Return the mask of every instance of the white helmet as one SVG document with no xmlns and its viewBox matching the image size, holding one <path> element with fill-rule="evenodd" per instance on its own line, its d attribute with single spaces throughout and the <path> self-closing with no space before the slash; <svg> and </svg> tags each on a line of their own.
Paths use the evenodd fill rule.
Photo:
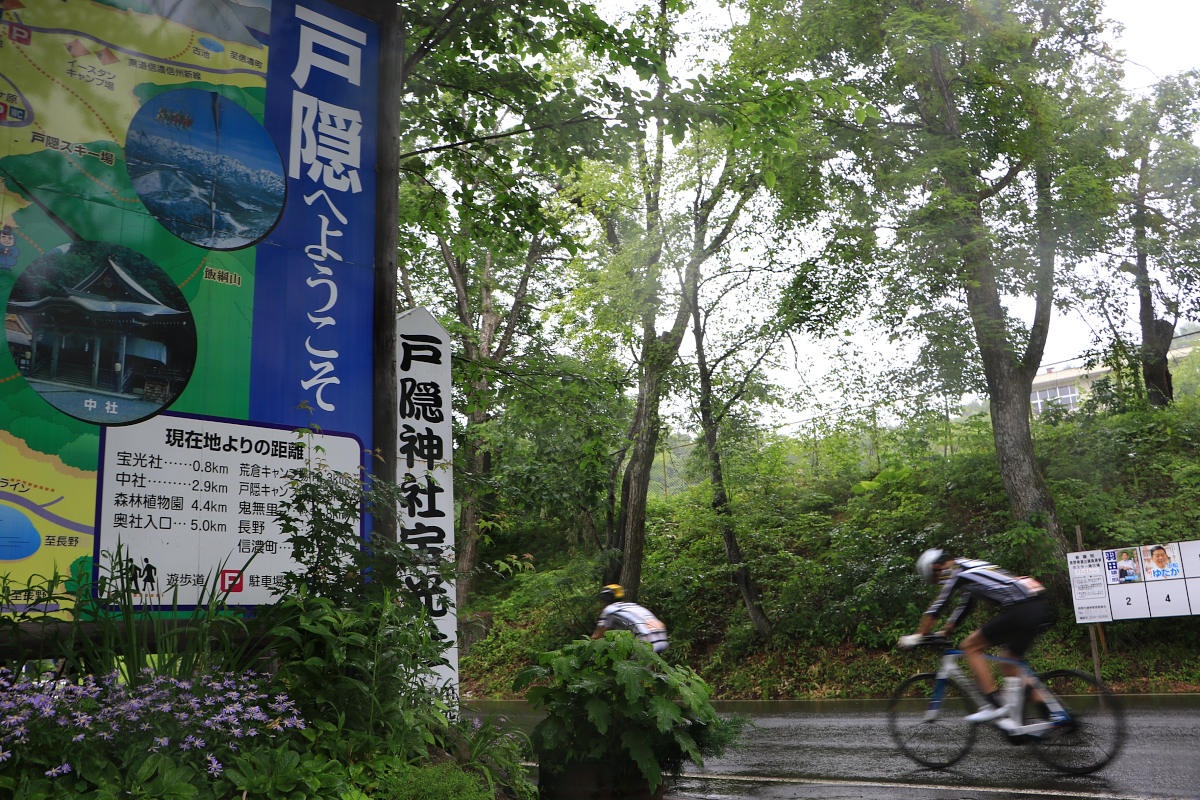
<svg viewBox="0 0 1200 800">
<path fill-rule="evenodd" d="M 926 583 L 934 583 L 936 576 L 934 570 L 934 565 L 944 560 L 944 551 L 939 548 L 931 548 L 923 552 L 916 561 L 916 574 Z"/>
</svg>

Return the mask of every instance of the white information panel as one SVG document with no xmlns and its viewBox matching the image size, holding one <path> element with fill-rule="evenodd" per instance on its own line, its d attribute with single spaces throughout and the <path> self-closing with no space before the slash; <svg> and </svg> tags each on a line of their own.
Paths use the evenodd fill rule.
<svg viewBox="0 0 1200 800">
<path fill-rule="evenodd" d="M 1107 575 L 1102 553 L 1097 551 L 1069 553 L 1068 562 L 1072 585 L 1072 594 L 1076 618 L 1078 622 L 1108 621 L 1111 617 L 1109 603 Z"/>
<path fill-rule="evenodd" d="M 1074 600 L 1076 621 L 1082 623 L 1191 615 L 1200 615 L 1200 541 L 1158 543 L 1107 550 L 1086 551 L 1068 554 L 1068 567 Z"/>
<path fill-rule="evenodd" d="M 453 558 L 455 539 L 452 459 L 451 370 L 452 345 L 449 334 L 426 309 L 418 307 L 399 314 L 397 325 L 398 416 L 397 474 L 403 500 L 399 509 L 398 540 L 434 559 Z M 432 574 L 409 579 L 409 589 L 422 600 L 449 646 L 445 654 L 448 664 L 438 672 L 440 680 L 458 691 L 457 615 L 454 606 L 455 582 L 441 580 Z"/>
<path fill-rule="evenodd" d="M 106 570 L 119 550 L 140 606 L 193 606 L 225 591 L 230 605 L 259 605 L 273 602 L 273 589 L 296 565 L 275 517 L 280 503 L 288 496 L 288 474 L 317 458 L 337 470 L 357 476 L 362 447 L 354 436 L 300 433 L 286 428 L 166 414 L 161 414 L 138 424 L 104 428 L 97 521 L 96 564 Z"/>
</svg>

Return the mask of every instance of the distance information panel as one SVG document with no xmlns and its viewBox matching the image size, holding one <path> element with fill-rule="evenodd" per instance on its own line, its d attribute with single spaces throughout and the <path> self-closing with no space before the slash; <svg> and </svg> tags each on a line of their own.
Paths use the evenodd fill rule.
<svg viewBox="0 0 1200 800">
<path fill-rule="evenodd" d="M 1076 621 L 1080 623 L 1193 615 L 1200 615 L 1200 540 L 1149 544 L 1112 549 L 1068 553 L 1068 564 Z"/>
<path fill-rule="evenodd" d="M 119 550 L 137 604 L 147 606 L 194 606 L 225 593 L 230 605 L 256 605 L 272 603 L 283 574 L 297 568 L 276 517 L 281 503 L 288 498 L 291 472 L 307 467 L 315 457 L 337 471 L 357 476 L 362 448 L 355 437 L 228 421 L 163 414 L 140 423 L 104 429 L 97 518 L 96 563 L 102 574 L 110 570 Z"/>
</svg>

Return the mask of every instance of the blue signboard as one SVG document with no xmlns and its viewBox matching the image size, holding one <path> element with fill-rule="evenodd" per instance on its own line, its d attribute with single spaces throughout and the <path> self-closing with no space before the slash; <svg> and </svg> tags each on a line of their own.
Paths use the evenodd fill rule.
<svg viewBox="0 0 1200 800">
<path fill-rule="evenodd" d="M 4 305 L 6 346 L 0 349 L 0 578 L 20 585 L 38 576 L 70 574 L 122 546 L 150 603 L 220 572 L 222 588 L 235 592 L 273 586 L 288 557 L 271 514 L 281 490 L 278 472 L 298 462 L 294 429 L 315 427 L 342 469 L 355 470 L 372 447 L 372 314 L 378 26 L 322 0 L 28 0 L 3 4 L 0 21 L 0 304 Z M 263 574 L 243 575 L 226 567 L 251 556 Z"/>
</svg>

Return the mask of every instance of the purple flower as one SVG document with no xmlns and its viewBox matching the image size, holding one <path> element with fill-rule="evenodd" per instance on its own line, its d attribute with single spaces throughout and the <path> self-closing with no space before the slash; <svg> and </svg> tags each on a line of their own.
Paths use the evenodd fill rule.
<svg viewBox="0 0 1200 800">
<path fill-rule="evenodd" d="M 48 777 L 54 778 L 69 773 L 71 770 L 70 764 L 65 762 L 58 766 L 44 772 L 44 774 Z"/>
<path fill-rule="evenodd" d="M 220 775 L 223 770 L 221 763 L 215 759 L 216 758 L 209 753 L 206 757 L 208 763 L 207 770 L 209 774 L 215 777 Z"/>
<path fill-rule="evenodd" d="M 180 748 L 184 750 L 197 749 L 201 749 L 205 747 L 205 743 L 204 740 L 189 734 L 180 745 Z"/>
</svg>

